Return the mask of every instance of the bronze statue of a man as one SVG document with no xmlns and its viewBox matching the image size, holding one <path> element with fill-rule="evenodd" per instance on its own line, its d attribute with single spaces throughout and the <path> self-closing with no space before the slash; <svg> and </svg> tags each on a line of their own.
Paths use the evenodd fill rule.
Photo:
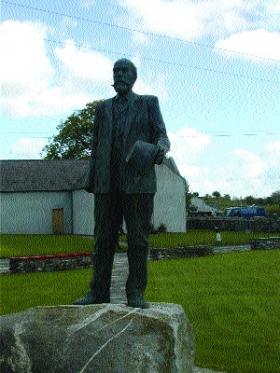
<svg viewBox="0 0 280 373">
<path fill-rule="evenodd" d="M 126 59 L 120 59 L 115 63 L 113 68 L 114 88 L 117 94 L 114 98 L 105 100 L 98 105 L 96 109 L 93 131 L 91 163 L 87 191 L 95 194 L 95 269 L 93 278 L 90 285 L 90 292 L 83 298 L 74 303 L 81 305 L 103 303 L 110 303 L 110 290 L 112 269 L 114 254 L 118 239 L 118 234 L 124 218 L 127 230 L 129 274 L 126 284 L 127 306 L 144 308 L 148 306 L 144 299 L 144 294 L 147 283 L 148 238 L 153 208 L 153 201 L 156 190 L 156 178 L 154 164 L 161 164 L 166 153 L 170 149 L 170 144 L 160 110 L 157 97 L 149 95 L 138 95 L 131 91 L 137 77 L 137 70 L 134 64 Z"/>
</svg>

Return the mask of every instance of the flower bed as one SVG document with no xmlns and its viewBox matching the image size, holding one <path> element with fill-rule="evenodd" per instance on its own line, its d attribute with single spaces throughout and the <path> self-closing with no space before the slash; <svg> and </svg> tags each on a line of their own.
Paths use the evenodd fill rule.
<svg viewBox="0 0 280 373">
<path fill-rule="evenodd" d="M 26 256 L 10 258 L 10 269 L 11 273 L 19 273 L 21 272 L 26 273 L 38 271 L 44 271 L 48 272 L 52 271 L 65 270 L 88 267 L 92 265 L 92 253 L 72 253 L 51 255 L 31 256 Z"/>
</svg>

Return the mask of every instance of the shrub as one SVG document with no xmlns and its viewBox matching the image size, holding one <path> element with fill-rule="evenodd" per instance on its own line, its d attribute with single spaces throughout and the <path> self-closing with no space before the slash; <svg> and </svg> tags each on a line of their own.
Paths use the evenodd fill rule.
<svg viewBox="0 0 280 373">
<path fill-rule="evenodd" d="M 157 233 L 163 233 L 167 232 L 167 229 L 165 225 L 164 224 L 160 224 L 157 230 Z"/>
<path fill-rule="evenodd" d="M 150 233 L 152 234 L 156 234 L 163 233 L 167 232 L 167 229 L 166 224 L 165 226 L 162 222 L 158 227 L 159 228 L 155 228 L 153 224 L 150 224 Z"/>
</svg>

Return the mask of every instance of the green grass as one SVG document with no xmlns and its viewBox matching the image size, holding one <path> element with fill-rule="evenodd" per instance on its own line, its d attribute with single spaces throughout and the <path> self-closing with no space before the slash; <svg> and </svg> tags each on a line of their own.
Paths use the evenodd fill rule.
<svg viewBox="0 0 280 373">
<path fill-rule="evenodd" d="M 79 236 L 69 235 L 12 235 L 4 234 L 0 236 L 0 257 L 28 256 L 33 255 L 40 255 L 77 252 L 91 252 L 93 249 L 93 238 L 87 238 Z M 191 231 L 180 233 L 166 233 L 150 235 L 149 242 L 152 247 L 171 247 L 182 246 L 205 245 L 235 245 L 248 244 L 250 239 L 258 237 L 280 236 L 280 233 L 257 233 L 235 232 L 222 232 L 222 243 L 216 243 L 215 238 L 215 232 L 204 230 L 189 230 Z M 125 237 L 121 237 L 123 240 Z"/>
<path fill-rule="evenodd" d="M 0 275 L 0 285 L 1 291 L 0 314 L 6 314 L 21 311 L 31 307 L 42 305 L 72 304 L 75 299 L 77 299 L 86 294 L 89 289 L 89 285 L 92 275 L 92 269 L 77 269 L 77 270 L 53 272 L 38 272 L 26 274 Z"/>
<path fill-rule="evenodd" d="M 280 337 L 280 301 L 279 283 L 280 251 L 275 249 L 270 251 L 255 251 L 240 253 L 235 253 L 198 258 L 153 262 L 149 262 L 149 281 L 146 296 L 149 301 L 178 303 L 182 305 L 194 328 L 196 343 L 196 365 L 207 367 L 231 373 L 279 373 Z M 1 313 L 4 314 L 21 310 L 38 305 L 48 305 L 69 304 L 87 292 L 92 269 L 59 272 L 6 275 L 0 276 L 1 292 Z"/>
<path fill-rule="evenodd" d="M 219 243 L 216 242 L 216 234 L 214 231 L 202 230 L 191 230 L 185 233 L 164 233 L 155 235 L 151 235 L 149 240 L 152 247 L 172 247 L 181 246 L 204 245 L 239 245 L 248 244 L 251 239 L 259 237 L 280 236 L 280 233 L 270 233 L 256 232 L 252 233 L 227 231 L 221 233 L 222 241 Z"/>
<path fill-rule="evenodd" d="M 1 252 L 0 257 L 28 256 L 33 255 L 41 255 L 61 253 L 82 252 L 91 252 L 93 248 L 93 239 L 79 236 L 69 235 L 14 235 L 2 234 L 0 237 L 0 246 Z"/>
<path fill-rule="evenodd" d="M 149 286 L 146 293 L 147 299 L 151 301 L 178 303 L 182 305 L 194 328 L 196 343 L 196 365 L 237 373 L 276 373 L 280 371 L 279 359 L 280 353 L 280 301 L 280 292 L 279 288 L 280 278 L 279 272 L 280 264 L 280 250 L 235 253 L 185 260 L 179 260 L 151 262 L 149 269 Z"/>
</svg>

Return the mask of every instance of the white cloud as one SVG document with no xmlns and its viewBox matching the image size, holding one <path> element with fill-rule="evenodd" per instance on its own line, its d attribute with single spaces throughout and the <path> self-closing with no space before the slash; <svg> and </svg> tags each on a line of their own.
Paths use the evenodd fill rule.
<svg viewBox="0 0 280 373">
<path fill-rule="evenodd" d="M 274 154 L 278 154 L 279 157 L 280 153 L 280 141 L 276 141 L 274 142 L 273 142 L 267 145 L 267 147 L 266 147 L 268 151 Z"/>
<path fill-rule="evenodd" d="M 8 85 L 8 89 L 15 84 L 20 89 L 21 87 L 23 90 L 30 81 L 37 87 L 34 88 L 40 90 L 54 74 L 54 70 L 46 54 L 45 42 L 41 39 L 46 36 L 47 28 L 43 25 L 39 23 L 35 23 L 27 22 L 23 23 L 18 21 L 5 21 L 0 25 L 1 45 L 1 79 L 4 85 Z"/>
<path fill-rule="evenodd" d="M 278 167 L 278 171 L 280 175 L 280 141 L 276 141 L 271 143 L 266 146 L 266 154 L 265 152 L 266 159 L 269 165 L 273 167 Z"/>
<path fill-rule="evenodd" d="M 144 79 L 140 76 L 138 76 L 138 77 L 133 90 L 138 94 L 148 94 L 155 95 L 159 97 L 161 101 L 166 101 L 168 97 L 168 92 L 165 83 L 165 78 L 162 76 L 158 76 L 155 74 L 149 73 L 145 78 L 145 82 Z"/>
<path fill-rule="evenodd" d="M 112 72 L 113 64 L 111 60 L 98 52 L 79 49 L 76 47 L 74 43 L 68 40 L 66 45 L 64 47 L 55 49 L 55 52 L 61 62 L 63 66 L 72 76 L 80 79 L 110 83 L 112 80 Z"/>
<path fill-rule="evenodd" d="M 280 177 L 280 155 L 279 142 L 274 142 L 264 147 L 264 151 L 257 153 L 250 152 L 244 149 L 236 149 L 231 153 L 232 157 L 228 169 L 228 178 L 227 176 L 228 186 L 226 192 L 232 195 L 243 196 L 251 195 L 260 196 L 267 196 L 277 189 L 279 189 Z M 273 158 L 269 155 L 271 150 L 273 150 Z M 276 157 L 275 157 L 278 153 L 278 162 Z"/>
<path fill-rule="evenodd" d="M 26 159 L 36 159 L 41 158 L 40 155 L 42 149 L 46 144 L 46 140 L 41 139 L 27 138 L 20 138 L 11 146 L 10 153 L 13 157 L 13 158 Z"/>
<path fill-rule="evenodd" d="M 224 53 L 219 48 L 226 50 L 229 50 L 244 54 L 251 55 L 253 57 L 247 56 L 242 56 L 248 58 L 254 58 L 253 56 L 257 56 L 262 58 L 278 60 L 280 63 L 280 32 L 269 32 L 263 29 L 259 29 L 257 30 L 240 32 L 230 36 L 230 37 L 223 40 L 218 41 L 215 46 L 217 52 Z M 232 57 L 232 54 L 227 55 Z"/>
<path fill-rule="evenodd" d="M 278 0 L 272 0 L 274 1 L 269 1 L 269 8 L 270 12 L 276 14 L 280 14 L 280 1 Z"/>
<path fill-rule="evenodd" d="M 143 29 L 151 32 L 160 33 L 188 40 L 192 40 L 200 38 L 207 35 L 211 36 L 222 35 L 239 31 L 258 24 L 263 18 L 267 18 L 273 10 L 272 4 L 275 0 L 267 0 L 265 3 L 261 0 L 226 0 L 214 0 L 210 1 L 206 0 L 199 1 L 185 0 L 175 0 L 171 1 L 159 0 L 119 0 L 120 5 L 126 8 L 130 13 L 130 24 L 141 24 Z"/>
<path fill-rule="evenodd" d="M 89 101 L 100 97 L 98 93 L 104 83 L 110 88 L 108 84 L 109 78 L 109 67 L 111 72 L 110 60 L 98 53 L 84 51 L 79 49 L 71 42 L 63 47 L 54 49 L 58 57 L 58 61 L 51 61 L 48 54 L 45 40 L 48 36 L 49 29 L 43 24 L 36 22 L 5 21 L 0 25 L 1 47 L 2 109 L 15 117 L 41 116 L 51 116 L 59 113 L 63 114 L 78 107 L 82 107 Z M 98 84 L 98 88 L 92 84 L 93 80 Z M 53 62 L 58 62 L 55 69 Z"/>
<path fill-rule="evenodd" d="M 148 35 L 140 32 L 134 31 L 132 31 L 132 37 L 135 43 L 136 42 L 138 44 L 147 44 L 149 39 Z"/>
<path fill-rule="evenodd" d="M 211 139 L 209 135 L 202 133 L 190 127 L 184 127 L 174 132 L 170 131 L 167 133 L 171 143 L 171 149 L 168 155 L 173 157 L 180 172 L 190 184 L 190 186 L 193 191 L 197 190 L 201 190 L 202 180 L 205 182 L 204 187 L 209 179 L 208 168 L 200 164 L 199 159 L 200 155 L 204 152 L 211 141 Z"/>
<path fill-rule="evenodd" d="M 260 156 L 244 149 L 234 149 L 232 152 L 233 155 L 236 156 L 236 168 L 240 174 L 241 174 L 251 179 L 256 178 L 260 176 L 265 172 L 267 168 L 267 163 L 263 160 L 262 160 Z"/>
<path fill-rule="evenodd" d="M 224 192 L 232 195 L 239 196 L 255 195 L 256 196 L 267 196 L 277 189 L 279 189 L 280 177 L 280 141 L 275 142 L 267 145 L 264 151 L 258 153 L 250 152 L 244 149 L 236 149 L 231 152 L 231 157 L 227 167 L 227 171 L 223 170 L 218 170 L 221 179 L 225 179 L 228 183 L 228 185 Z M 270 151 L 273 151 L 273 157 L 269 157 Z M 278 161 L 274 162 L 276 160 L 275 155 L 278 155 Z M 228 177 L 222 177 L 225 173 Z"/>
<path fill-rule="evenodd" d="M 170 155 L 179 163 L 183 162 L 187 159 L 188 160 L 193 160 L 197 158 L 197 157 L 207 146 L 210 143 L 211 139 L 209 135 L 202 133 L 193 128 L 187 127 L 183 127 L 174 132 L 170 131 L 168 134 L 172 146 L 171 147 Z"/>
<path fill-rule="evenodd" d="M 1 24 L 0 34 L 2 38 L 1 56 L 2 86 L 2 104 L 3 110 L 14 116 L 20 117 L 43 116 L 52 116 L 59 113 L 63 115 L 72 110 L 83 106 L 89 101 L 114 94 L 111 87 L 113 78 L 112 73 L 113 62 L 107 57 L 98 52 L 80 48 L 71 40 L 66 41 L 64 46 L 54 48 L 54 60 L 49 57 L 45 40 L 50 32 L 45 25 L 39 23 L 12 21 L 6 21 Z M 144 79 L 139 76 L 135 88 L 140 93 L 159 95 L 161 99 L 166 99 L 168 95 L 166 90 L 164 77 L 148 74 Z"/>
<path fill-rule="evenodd" d="M 48 56 L 44 38 L 46 38 L 48 30 L 44 25 L 39 23 L 12 21 L 6 21 L 1 24 L 1 35 L 3 39 L 1 45 L 2 55 L 1 59 L 2 69 L 2 89 L 3 109 L 16 116 L 23 117 L 37 115 L 52 115 L 58 112 L 62 112 L 79 103 L 81 103 L 88 99 L 85 94 L 73 90 L 71 91 L 67 86 L 57 85 L 57 79 L 56 72 Z"/>
<path fill-rule="evenodd" d="M 169 154 L 173 157 L 181 174 L 185 177 L 189 184 L 191 191 L 198 191 L 201 195 L 210 194 L 215 190 L 219 191 L 223 194 L 229 194 L 237 197 L 250 195 L 259 196 L 267 196 L 279 188 L 280 180 L 280 141 L 275 141 L 266 145 L 263 151 L 258 153 L 249 151 L 245 149 L 238 149 L 230 150 L 212 159 L 212 162 L 205 164 L 204 157 L 210 149 L 211 141 L 211 137 L 192 128 L 185 127 L 175 132 L 168 132 L 171 144 L 171 150 Z"/>
</svg>

